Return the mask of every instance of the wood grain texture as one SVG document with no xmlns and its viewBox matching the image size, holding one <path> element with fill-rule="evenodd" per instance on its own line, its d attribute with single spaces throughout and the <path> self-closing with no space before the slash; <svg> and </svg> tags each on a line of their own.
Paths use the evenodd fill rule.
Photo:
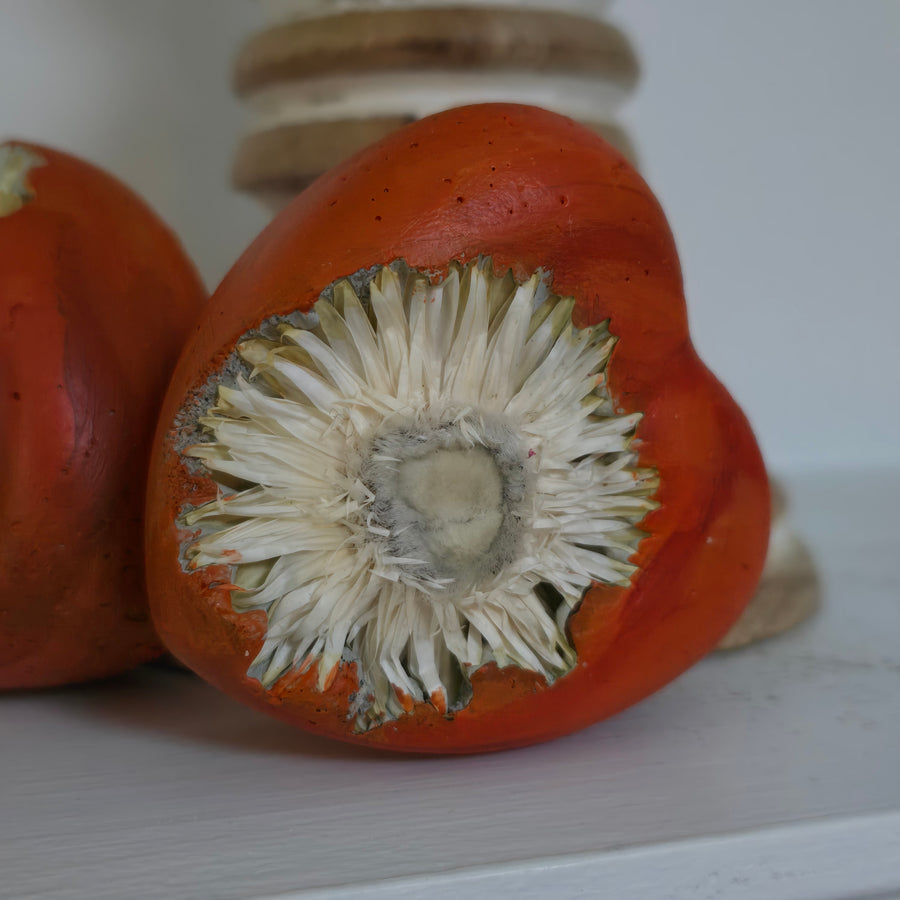
<svg viewBox="0 0 900 900">
<path fill-rule="evenodd" d="M 233 168 L 232 181 L 235 187 L 242 190 L 260 191 L 276 191 L 285 195 L 285 203 L 324 172 L 359 150 L 414 120 L 412 116 L 377 117 L 291 124 L 250 134 L 240 144 Z"/>
<path fill-rule="evenodd" d="M 421 898 L 588 897 L 601 882 L 608 897 L 710 897 L 720 900 L 768 900 L 895 895 L 900 888 L 900 781 L 896 776 L 900 667 L 896 508 L 900 502 L 900 469 L 862 473 L 828 472 L 789 479 L 794 517 L 822 566 L 824 601 L 822 614 L 785 636 L 729 654 L 709 657 L 654 698 L 605 723 L 568 738 L 515 752 L 474 758 L 398 758 L 325 742 L 241 707 L 195 679 L 172 672 L 147 671 L 91 687 L 0 698 L 0 754 L 7 775 L 0 793 L 0 896 L 5 900 L 245 900 L 305 891 L 301 898 Z"/>
<path fill-rule="evenodd" d="M 512 7 L 573 12 L 597 17 L 606 13 L 613 0 L 490 0 L 489 5 L 483 0 L 255 0 L 270 22 L 294 21 L 317 17 L 353 7 L 360 8 L 378 9 L 387 6 L 398 8 L 423 7 L 466 7 L 471 6 Z"/>
<path fill-rule="evenodd" d="M 396 9 L 350 12 L 275 26 L 251 38 L 237 58 L 234 81 L 238 94 L 246 94 L 276 82 L 313 78 L 339 73 L 388 71 L 400 69 L 487 70 L 517 69 L 594 74 L 630 87 L 637 80 L 638 68 L 636 57 L 624 35 L 616 28 L 586 16 L 533 10 L 461 7 L 424 10 Z"/>
</svg>

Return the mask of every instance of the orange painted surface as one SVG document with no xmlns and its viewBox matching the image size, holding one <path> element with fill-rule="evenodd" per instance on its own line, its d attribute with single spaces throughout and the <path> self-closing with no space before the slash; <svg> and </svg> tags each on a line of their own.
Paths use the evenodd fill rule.
<svg viewBox="0 0 900 900">
<path fill-rule="evenodd" d="M 378 747 L 430 752 L 470 752 L 523 745 L 576 730 L 622 710 L 666 684 L 711 649 L 738 616 L 752 594 L 763 565 L 769 529 L 769 498 L 765 470 L 755 441 L 741 410 L 697 357 L 689 340 L 679 262 L 669 227 L 651 191 L 619 153 L 589 131 L 558 115 L 522 106 L 486 105 L 451 111 L 417 122 L 355 156 L 308 188 L 249 248 L 218 289 L 199 329 L 181 359 L 164 407 L 154 450 L 148 511 L 148 549 L 151 602 L 156 623 L 168 646 L 203 677 L 243 701 L 312 731 Z M 233 351 L 240 336 L 269 316 L 310 309 L 323 287 L 350 273 L 401 258 L 414 267 L 441 273 L 451 260 L 467 261 L 484 254 L 522 279 L 541 267 L 552 270 L 554 292 L 576 297 L 575 322 L 582 327 L 607 318 L 618 341 L 608 371 L 610 392 L 619 410 L 645 413 L 636 435 L 641 465 L 658 469 L 660 506 L 641 523 L 647 534 L 633 560 L 641 567 L 628 588 L 595 586 L 569 621 L 579 665 L 552 685 L 527 670 L 487 666 L 473 674 L 474 695 L 468 706 L 448 718 L 428 703 L 417 704 L 412 713 L 364 734 L 353 734 L 348 699 L 357 685 L 354 665 L 343 663 L 329 692 L 317 691 L 315 668 L 284 677 L 268 692 L 245 672 L 263 643 L 265 614 L 236 614 L 229 603 L 230 570 L 225 565 L 186 573 L 178 560 L 184 534 L 175 523 L 182 509 L 216 496 L 210 479 L 187 470 L 175 447 L 182 418 Z"/>
<path fill-rule="evenodd" d="M 173 235 L 135 194 L 99 169 L 55 150 L 30 146 L 47 163 L 29 173 L 35 199 L 0 220 L 0 496 L 0 688 L 51 686 L 111 675 L 158 655 L 162 649 L 150 622 L 145 590 L 142 545 L 143 502 L 149 449 L 158 411 L 172 368 L 205 299 L 205 290 Z"/>
</svg>

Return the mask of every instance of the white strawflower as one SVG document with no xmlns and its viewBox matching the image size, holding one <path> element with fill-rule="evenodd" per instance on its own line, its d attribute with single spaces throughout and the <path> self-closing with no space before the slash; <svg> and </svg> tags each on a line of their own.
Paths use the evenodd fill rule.
<svg viewBox="0 0 900 900">
<path fill-rule="evenodd" d="M 317 301 L 307 329 L 282 320 L 276 340 L 254 336 L 237 348 L 251 372 L 220 388 L 215 406 L 201 420 L 212 440 L 187 449 L 224 486 L 240 488 L 184 516 L 202 532 L 186 551 L 193 566 L 233 565 L 233 606 L 237 611 L 264 610 L 269 618 L 265 644 L 247 672 L 268 688 L 292 668 L 317 665 L 319 690 L 328 691 L 342 659 L 356 664 L 360 687 L 355 702 L 356 727 L 361 730 L 398 717 L 422 700 L 447 713 L 468 703 L 470 673 L 489 662 L 531 670 L 551 681 L 572 669 L 576 657 L 565 631 L 567 618 L 593 582 L 626 585 L 635 568 L 628 561 L 643 534 L 635 526 L 654 505 L 655 473 L 637 467 L 630 445 L 640 415 L 615 415 L 603 377 L 614 343 L 606 324 L 579 330 L 572 325 L 573 300 L 552 296 L 540 271 L 524 284 L 494 274 L 487 260 L 452 268 L 440 285 L 402 265 L 379 268 L 357 295 L 349 280 L 335 284 L 330 298 Z"/>
</svg>

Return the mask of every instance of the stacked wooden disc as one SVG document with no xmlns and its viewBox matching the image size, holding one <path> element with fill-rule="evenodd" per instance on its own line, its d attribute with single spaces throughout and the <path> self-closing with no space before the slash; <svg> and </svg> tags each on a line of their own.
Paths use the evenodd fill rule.
<svg viewBox="0 0 900 900">
<path fill-rule="evenodd" d="M 603 19 L 609 3 L 602 0 L 367 0 L 258 0 L 269 25 L 246 43 L 236 62 L 235 87 L 252 114 L 251 128 L 239 147 L 232 177 L 237 188 L 254 193 L 274 209 L 280 209 L 317 176 L 361 148 L 409 122 L 442 109 L 474 102 L 505 101 L 535 104 L 569 115 L 600 133 L 633 160 L 634 151 L 626 133 L 616 122 L 616 112 L 635 87 L 640 67 L 626 35 Z M 769 557 L 757 595 L 720 647 L 737 647 L 786 630 L 809 616 L 817 605 L 818 583 L 811 556 L 788 522 L 781 493 L 777 488 Z"/>
<path fill-rule="evenodd" d="M 494 0 L 490 3 L 463 0 L 261 0 L 270 26 L 250 39 L 236 59 L 235 87 L 252 114 L 251 130 L 239 147 L 233 175 L 236 187 L 255 193 L 277 209 L 324 171 L 362 147 L 409 122 L 442 109 L 474 102 L 507 101 L 537 104 L 576 118 L 599 132 L 628 155 L 632 152 L 627 136 L 615 122 L 615 112 L 634 87 L 638 74 L 637 58 L 623 32 L 599 18 L 607 4 L 593 0 Z"/>
</svg>

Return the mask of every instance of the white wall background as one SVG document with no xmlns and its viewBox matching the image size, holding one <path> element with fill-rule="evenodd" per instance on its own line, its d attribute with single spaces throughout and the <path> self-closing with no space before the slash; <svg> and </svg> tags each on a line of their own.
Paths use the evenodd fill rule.
<svg viewBox="0 0 900 900">
<path fill-rule="evenodd" d="M 752 420 L 774 470 L 842 465 L 873 466 L 900 462 L 900 265 L 900 1 L 891 0 L 617 0 L 610 15 L 628 31 L 643 60 L 644 79 L 622 116 L 640 147 L 643 172 L 660 197 L 679 241 L 695 339 L 701 353 L 739 399 Z M 211 286 L 267 220 L 257 204 L 228 190 L 228 172 L 244 116 L 229 92 L 230 62 L 237 45 L 262 19 L 251 0 L 0 0 L 0 135 L 56 144 L 105 166 L 143 194 L 178 232 Z"/>
</svg>

